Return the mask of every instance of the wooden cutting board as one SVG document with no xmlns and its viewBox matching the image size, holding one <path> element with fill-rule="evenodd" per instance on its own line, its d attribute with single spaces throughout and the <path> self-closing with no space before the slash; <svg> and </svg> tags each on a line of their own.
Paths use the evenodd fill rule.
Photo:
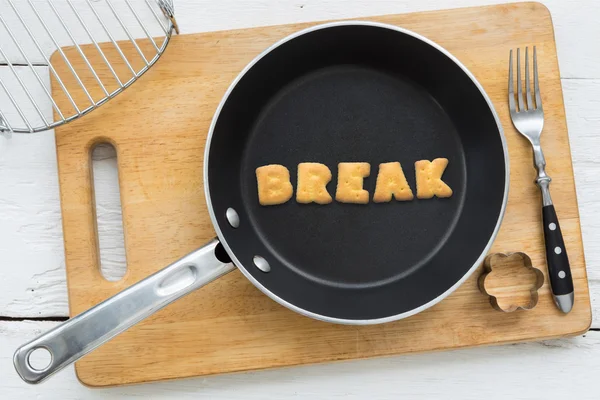
<svg viewBox="0 0 600 400">
<path fill-rule="evenodd" d="M 365 18 L 407 28 L 434 40 L 455 55 L 473 72 L 490 96 L 503 123 L 509 148 L 511 169 L 510 195 L 506 216 L 492 252 L 526 252 L 534 264 L 547 275 L 541 224 L 540 194 L 534 183 L 531 148 L 510 123 L 507 105 L 507 73 L 509 49 L 537 44 L 541 86 L 546 118 L 542 142 L 553 181 L 553 196 L 561 222 L 572 267 L 576 295 L 574 311 L 564 316 L 553 305 L 547 278 L 539 293 L 539 303 L 533 310 L 504 313 L 494 310 L 476 285 L 481 268 L 450 297 L 427 311 L 399 322 L 373 326 L 340 326 L 312 320 L 289 311 L 263 295 L 237 271 L 180 300 L 89 354 L 76 364 L 77 375 L 86 386 L 106 386 L 268 368 L 550 338 L 584 333 L 592 321 L 578 210 L 552 21 L 548 10 L 537 2 Z M 313 23 L 175 36 L 163 57 L 140 81 L 106 105 L 82 119 L 57 129 L 56 134 L 71 316 L 79 313 L 192 251 L 215 236 L 208 215 L 202 188 L 203 147 L 213 113 L 230 83 L 249 61 L 274 42 Z M 99 273 L 97 243 L 90 170 L 90 149 L 96 142 L 111 141 L 117 148 L 128 270 L 121 282 L 106 282 Z M 85 83 L 93 86 L 93 77 L 85 71 L 85 66 L 73 48 L 65 49 Z M 522 281 L 505 275 L 505 291 L 518 290 Z M 61 108 L 69 103 L 53 81 L 53 93 Z M 83 49 L 97 65 L 102 65 L 99 55 L 90 46 Z M 97 71 L 104 81 L 111 81 L 110 70 L 100 67 Z M 136 52 L 124 43 L 124 52 L 134 58 Z M 58 72 L 66 70 L 55 54 Z M 104 47 L 110 57 L 117 57 L 112 48 Z M 81 92 L 75 98 L 84 102 Z"/>
</svg>

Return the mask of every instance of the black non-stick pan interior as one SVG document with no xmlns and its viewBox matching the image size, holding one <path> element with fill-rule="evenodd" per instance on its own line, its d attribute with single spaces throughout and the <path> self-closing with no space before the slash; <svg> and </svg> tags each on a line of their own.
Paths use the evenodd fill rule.
<svg viewBox="0 0 600 400">
<path fill-rule="evenodd" d="M 212 133 L 207 170 L 210 200 L 225 247 L 241 269 L 245 269 L 262 289 L 299 310 L 328 320 L 369 321 L 387 319 L 415 312 L 434 302 L 460 281 L 480 259 L 500 221 L 507 189 L 505 151 L 498 122 L 484 95 L 467 73 L 442 51 L 419 38 L 400 31 L 372 25 L 340 25 L 308 32 L 276 47 L 254 64 L 239 80 L 222 106 Z M 362 205 L 334 202 L 328 205 L 299 204 L 293 199 L 277 207 L 259 205 L 255 169 L 266 164 L 280 164 L 289 168 L 295 190 L 297 165 L 302 162 L 318 162 L 329 166 L 334 176 L 327 189 L 335 197 L 338 162 L 369 162 L 372 172 L 363 185 L 373 196 L 379 163 L 399 161 L 415 194 L 415 161 L 446 157 L 450 161 L 442 179 L 453 188 L 453 197 Z M 225 217 L 227 208 L 234 208 L 240 216 L 240 227 L 232 228 Z M 254 266 L 253 258 L 257 255 L 265 258 L 272 268 L 267 274 Z"/>
</svg>

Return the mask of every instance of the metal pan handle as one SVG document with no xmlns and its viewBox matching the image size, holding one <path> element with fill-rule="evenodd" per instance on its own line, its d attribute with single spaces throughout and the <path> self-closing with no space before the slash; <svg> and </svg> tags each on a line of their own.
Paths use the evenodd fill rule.
<svg viewBox="0 0 600 400">
<path fill-rule="evenodd" d="M 213 241 L 156 273 L 88 310 L 74 317 L 19 348 L 15 353 L 13 361 L 18 373 L 26 383 L 39 383 L 54 373 L 69 365 L 107 341 L 176 300 L 235 269 L 233 264 L 219 261 L 215 253 L 219 244 L 218 239 Z M 48 366 L 42 369 L 32 368 L 29 358 L 33 351 L 40 348 L 48 351 L 52 357 Z"/>
</svg>

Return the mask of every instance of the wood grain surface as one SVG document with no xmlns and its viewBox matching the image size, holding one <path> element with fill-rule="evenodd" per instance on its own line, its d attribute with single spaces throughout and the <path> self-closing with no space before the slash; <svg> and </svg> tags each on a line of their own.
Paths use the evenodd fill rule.
<svg viewBox="0 0 600 400">
<path fill-rule="evenodd" d="M 506 217 L 492 252 L 524 251 L 546 275 L 538 188 L 533 183 L 534 175 L 529 144 L 512 129 L 506 105 L 508 49 L 536 44 L 538 49 L 540 80 L 546 117 L 543 144 L 553 182 L 553 195 L 571 262 L 576 293 L 575 306 L 571 314 L 563 315 L 553 306 L 548 283 L 541 287 L 539 304 L 531 311 L 506 314 L 494 310 L 476 285 L 480 269 L 451 296 L 423 313 L 395 323 L 363 327 L 332 325 L 302 317 L 269 300 L 236 271 L 179 301 L 87 355 L 75 366 L 80 381 L 91 386 L 104 386 L 264 368 L 548 338 L 584 333 L 592 321 L 576 196 L 552 23 L 548 9 L 536 3 L 517 4 L 367 18 L 408 28 L 439 43 L 464 63 L 476 76 L 490 96 L 503 123 L 509 147 L 511 167 L 511 187 Z M 175 37 L 161 60 L 136 85 L 85 118 L 56 130 L 56 137 L 71 316 L 81 312 L 197 248 L 214 236 L 203 197 L 202 178 L 203 147 L 211 118 L 226 89 L 243 67 L 265 48 L 286 35 L 313 24 L 280 26 Z M 111 142 L 117 147 L 128 271 L 120 282 L 107 282 L 99 273 L 89 149 L 103 140 Z M 85 82 L 92 82 L 82 63 L 76 67 Z M 55 98 L 63 106 L 67 100 L 54 90 Z M 110 80 L 109 70 L 98 70 L 103 79 Z"/>
</svg>

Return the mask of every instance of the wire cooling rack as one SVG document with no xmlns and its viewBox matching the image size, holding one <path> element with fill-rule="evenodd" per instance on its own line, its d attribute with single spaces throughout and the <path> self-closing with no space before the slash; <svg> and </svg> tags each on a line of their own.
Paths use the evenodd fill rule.
<svg viewBox="0 0 600 400">
<path fill-rule="evenodd" d="M 178 31 L 172 0 L 0 0 L 0 133 L 34 133 L 57 127 L 88 114 L 119 94 L 133 83 L 155 64 L 166 48 L 173 33 Z M 60 89 L 58 93 L 68 99 L 69 108 L 60 108 L 51 93 L 50 82 Z M 102 80 L 97 73 L 101 70 L 108 72 L 101 76 L 112 76 L 111 81 Z M 60 63 L 63 68 L 57 68 Z"/>
</svg>

